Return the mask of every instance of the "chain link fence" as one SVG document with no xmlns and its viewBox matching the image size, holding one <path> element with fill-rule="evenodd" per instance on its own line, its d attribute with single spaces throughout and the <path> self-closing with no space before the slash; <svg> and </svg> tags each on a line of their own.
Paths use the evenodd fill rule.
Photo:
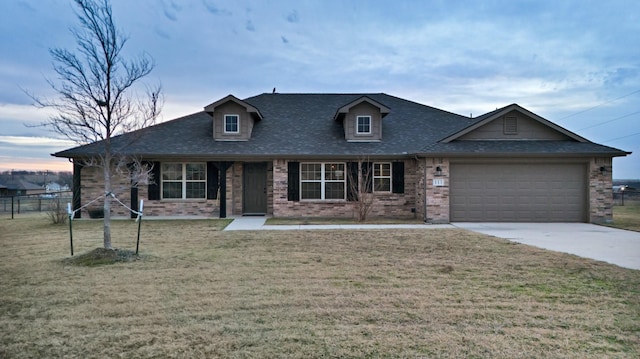
<svg viewBox="0 0 640 359">
<path fill-rule="evenodd" d="M 16 215 L 24 213 L 43 212 L 48 212 L 60 206 L 62 203 L 66 209 L 66 203 L 72 203 L 72 191 L 62 191 L 58 192 L 52 192 L 13 196 L 6 196 L 0 197 L 0 214 L 10 214 L 12 219 Z"/>
<path fill-rule="evenodd" d="M 614 205 L 620 206 L 631 205 L 640 205 L 640 192 L 636 189 L 627 187 L 623 190 L 618 189 L 613 192 Z"/>
</svg>

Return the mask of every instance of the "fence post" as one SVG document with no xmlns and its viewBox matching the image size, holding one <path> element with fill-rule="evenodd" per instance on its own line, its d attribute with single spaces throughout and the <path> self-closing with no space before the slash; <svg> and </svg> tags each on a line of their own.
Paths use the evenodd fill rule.
<svg viewBox="0 0 640 359">
<path fill-rule="evenodd" d="M 138 255 L 139 248 L 140 236 L 141 225 L 143 214 L 142 216 L 143 211 L 143 207 L 144 203 L 142 198 L 140 201 L 140 203 L 138 217 L 137 219 L 138 223 L 138 229 L 137 236 L 136 249 L 135 254 Z"/>
<path fill-rule="evenodd" d="M 11 219 L 14 219 L 14 196 L 11 196 Z"/>
</svg>

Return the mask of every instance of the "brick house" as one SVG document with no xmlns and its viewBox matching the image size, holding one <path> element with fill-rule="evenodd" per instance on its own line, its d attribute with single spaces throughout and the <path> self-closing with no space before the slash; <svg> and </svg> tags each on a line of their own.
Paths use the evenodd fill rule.
<svg viewBox="0 0 640 359">
<path fill-rule="evenodd" d="M 523 221 L 606 222 L 612 218 L 612 158 L 630 153 L 591 142 L 515 104 L 504 107 L 475 118 L 462 116 L 386 94 L 284 94 L 274 93 L 254 96 L 242 100 L 230 95 L 204 107 L 203 111 L 112 138 L 112 145 L 117 152 L 135 156 L 153 165 L 153 182 L 135 189 L 124 179 L 114 179 L 119 197 L 135 206 L 139 199 L 145 199 L 145 216 L 195 215 L 209 217 L 233 215 L 268 215 L 278 217 L 353 217 L 358 190 L 374 193 L 370 217 L 420 218 L 429 223 L 444 223 L 452 221 Z M 83 161 L 100 153 L 101 143 L 96 142 L 52 154 L 74 160 L 74 208 L 100 195 L 103 190 L 100 170 L 82 166 Z M 115 207 L 113 215 L 128 215 L 124 209 Z"/>
</svg>

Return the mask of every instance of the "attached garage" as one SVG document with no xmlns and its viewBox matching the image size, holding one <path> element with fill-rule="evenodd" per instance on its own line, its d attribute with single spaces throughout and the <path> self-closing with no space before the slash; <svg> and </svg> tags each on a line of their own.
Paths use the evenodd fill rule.
<svg viewBox="0 0 640 359">
<path fill-rule="evenodd" d="M 450 174 L 450 221 L 493 222 L 588 222 L 588 188 L 587 163 L 553 163 L 531 162 L 509 163 L 497 162 L 452 163 Z"/>
</svg>

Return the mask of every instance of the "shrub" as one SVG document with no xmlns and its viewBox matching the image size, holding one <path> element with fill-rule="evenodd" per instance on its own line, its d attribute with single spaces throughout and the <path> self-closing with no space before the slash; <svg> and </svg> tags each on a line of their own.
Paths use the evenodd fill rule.
<svg viewBox="0 0 640 359">
<path fill-rule="evenodd" d="M 92 218 L 104 218 L 104 210 L 105 209 L 96 207 L 97 208 L 92 208 L 88 209 L 88 213 L 91 219 Z"/>
<path fill-rule="evenodd" d="M 66 224 L 68 218 L 68 214 L 66 209 L 60 198 L 54 198 L 50 203 L 49 210 L 47 213 L 53 224 Z"/>
</svg>

